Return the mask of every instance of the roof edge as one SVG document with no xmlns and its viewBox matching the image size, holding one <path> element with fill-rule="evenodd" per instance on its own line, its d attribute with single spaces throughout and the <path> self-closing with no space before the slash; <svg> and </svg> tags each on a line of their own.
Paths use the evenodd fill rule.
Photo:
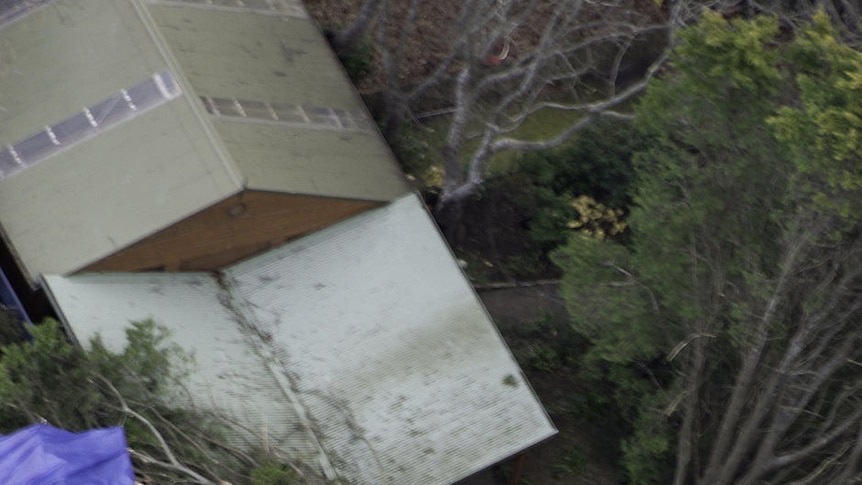
<svg viewBox="0 0 862 485">
<path fill-rule="evenodd" d="M 237 187 L 235 191 L 226 194 L 222 197 L 214 200 L 209 204 L 190 213 L 181 214 L 180 216 L 170 220 L 163 225 L 156 227 L 134 239 L 122 245 L 117 247 L 110 253 L 94 259 L 92 258 L 73 267 L 65 273 L 65 276 L 76 274 L 95 264 L 136 244 L 208 208 L 238 195 L 246 190 L 242 187 Z M 34 279 L 31 274 L 29 278 Z"/>
<path fill-rule="evenodd" d="M 207 138 L 223 164 L 231 179 L 237 187 L 242 188 L 246 186 L 246 180 L 227 148 L 222 141 L 201 104 L 197 102 L 199 96 L 185 74 L 158 26 L 149 11 L 143 0 L 130 0 L 133 8 L 147 31 L 160 54 L 172 72 L 178 84 L 180 84 L 185 95 L 183 97 L 194 115 L 201 125 Z"/>
</svg>

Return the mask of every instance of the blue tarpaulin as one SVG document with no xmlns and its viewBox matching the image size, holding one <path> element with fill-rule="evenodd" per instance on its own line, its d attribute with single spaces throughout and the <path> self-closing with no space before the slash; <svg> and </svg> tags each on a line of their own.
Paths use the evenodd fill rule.
<svg viewBox="0 0 862 485">
<path fill-rule="evenodd" d="M 36 424 L 0 438 L 0 485 L 134 485 L 134 473 L 128 453 L 124 431 L 121 427 L 106 428 L 77 433 L 70 432 L 47 425 Z"/>
</svg>

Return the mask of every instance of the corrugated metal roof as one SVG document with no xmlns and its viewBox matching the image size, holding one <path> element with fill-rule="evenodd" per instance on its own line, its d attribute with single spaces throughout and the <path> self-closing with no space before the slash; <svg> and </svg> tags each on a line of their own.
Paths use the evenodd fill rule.
<svg viewBox="0 0 862 485">
<path fill-rule="evenodd" d="M 217 10 L 150 4 L 148 8 L 186 76 L 199 95 L 350 109 L 361 108 L 361 103 L 348 80 L 344 76 L 326 42 L 312 21 L 283 17 L 221 11 Z"/>
<path fill-rule="evenodd" d="M 555 430 L 497 331 L 468 284 L 417 197 L 410 194 L 385 207 L 368 212 L 230 268 L 221 279 L 232 296 L 233 310 L 262 337 L 257 342 L 276 358 L 278 372 L 289 381 L 292 393 L 307 411 L 311 426 L 340 474 L 353 484 L 449 484 L 555 434 Z M 203 308 L 220 305 L 209 293 L 224 291 L 217 284 L 157 275 L 90 275 L 47 279 L 48 287 L 66 320 L 78 336 L 92 334 L 98 321 L 104 331 L 117 323 L 149 316 L 189 336 L 184 342 L 196 345 L 199 360 L 218 350 L 209 342 L 211 325 L 227 326 L 231 317 Z M 128 287 L 126 277 L 150 283 Z M 116 308 L 108 317 L 100 317 L 105 307 Z M 184 295 L 206 293 L 197 301 Z M 116 288 L 131 288 L 126 294 Z"/>
<path fill-rule="evenodd" d="M 41 129 L 17 143 L 11 144 L 5 149 L 0 149 L 0 179 L 31 166 L 102 133 L 119 124 L 135 117 L 148 110 L 172 100 L 182 94 L 170 71 L 164 71 L 111 95 L 97 104 L 87 107 L 63 120 Z"/>
<path fill-rule="evenodd" d="M 411 195 L 241 264 L 227 271 L 264 334 L 270 335 L 286 369 L 290 369 L 298 397 L 305 403 L 340 471 L 358 483 L 424 484 L 449 483 L 473 473 L 554 434 L 553 427 L 520 370 L 417 197 Z"/>
<path fill-rule="evenodd" d="M 169 69 L 147 38 L 146 31 L 127 2 L 89 1 L 57 2 L 39 9 L 0 31 L 0 113 L 0 145 L 7 145 L 20 140 L 46 125 L 60 120 L 156 73 Z"/>
<path fill-rule="evenodd" d="M 249 430 L 230 437 L 238 444 L 265 442 L 309 464 L 326 461 L 303 418 L 303 410 L 291 399 L 290 390 L 270 369 L 264 347 L 256 344 L 259 339 L 241 320 L 229 304 L 231 298 L 210 273 L 158 274 L 82 274 L 68 279 L 56 276 L 46 276 L 45 280 L 54 301 L 72 334 L 86 347 L 93 336 L 100 334 L 109 349 L 119 353 L 125 345 L 125 325 L 130 322 L 151 319 L 171 330 L 171 340 L 193 354 L 195 361 L 191 373 L 184 383 L 194 405 L 244 425 Z M 180 396 L 177 400 L 184 406 L 186 397 Z"/>
</svg>

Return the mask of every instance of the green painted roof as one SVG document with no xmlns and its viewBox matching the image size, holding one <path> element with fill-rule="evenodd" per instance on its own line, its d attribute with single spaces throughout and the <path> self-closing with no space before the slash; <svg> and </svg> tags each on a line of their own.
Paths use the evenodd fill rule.
<svg viewBox="0 0 862 485">
<path fill-rule="evenodd" d="M 365 115 L 362 103 L 316 26 L 310 20 L 294 17 L 243 13 L 216 8 L 167 5 L 157 3 L 150 6 L 153 17 L 187 78 L 199 96 L 241 102 L 297 105 L 309 110 L 332 108 Z M 387 147 L 375 130 L 325 129 L 311 122 L 261 123 L 253 116 L 228 116 L 217 123 L 218 131 L 225 139 L 229 151 L 247 179 L 249 188 L 356 199 L 386 201 L 407 192 L 402 176 Z M 273 117 L 266 117 L 264 121 L 278 121 Z"/>
<path fill-rule="evenodd" d="M 111 93 L 130 86 L 155 73 L 166 70 L 168 66 L 151 42 L 141 41 L 147 38 L 146 30 L 131 7 L 120 2 L 75 1 L 61 2 L 37 10 L 26 17 L 0 30 L 0 140 L 2 144 L 14 143 L 41 127 L 66 117 L 78 110 L 102 100 Z"/>
<path fill-rule="evenodd" d="M 386 202 L 408 191 L 396 164 L 322 36 L 294 0 L 246 1 L 246 5 L 279 5 L 281 10 L 268 11 L 167 0 L 60 0 L 34 10 L 0 27 L 0 224 L 31 278 L 43 273 L 64 274 L 78 270 L 247 187 L 260 190 Z M 146 109 L 137 109 L 135 89 L 143 85 L 152 95 Z M 159 95 L 156 84 L 172 84 Z M 104 107 L 116 116 L 99 117 Z M 110 111 L 115 104 L 124 110 Z"/>
<path fill-rule="evenodd" d="M 371 200 L 389 200 L 405 192 L 401 173 L 393 162 L 389 151 L 376 134 L 357 132 L 342 132 L 307 129 L 289 129 L 273 124 L 262 124 L 222 121 L 216 123 L 216 128 L 247 180 L 247 185 L 251 188 L 270 191 L 280 191 Z"/>
<path fill-rule="evenodd" d="M 171 65 L 153 40 L 133 1 L 75 0 L 50 4 L 1 29 L 0 35 L 0 144 L 13 147 L 27 167 L 0 180 L 0 225 L 30 277 L 47 272 L 69 273 L 100 259 L 242 189 L 239 172 L 223 151 L 196 97 L 189 96 L 188 89 L 180 87 L 185 94 L 146 111 L 142 110 L 76 139 L 64 140 L 62 127 L 75 119 L 86 122 L 84 111 L 161 72 L 171 72 Z M 49 125 L 59 140 L 59 151 L 45 158 L 31 158 L 21 149 L 29 135 L 42 133 Z"/>
<path fill-rule="evenodd" d="M 199 95 L 349 108 L 358 107 L 360 102 L 315 25 L 310 20 L 249 13 L 245 14 L 215 9 L 169 6 L 154 4 L 149 9 L 187 77 Z"/>
</svg>

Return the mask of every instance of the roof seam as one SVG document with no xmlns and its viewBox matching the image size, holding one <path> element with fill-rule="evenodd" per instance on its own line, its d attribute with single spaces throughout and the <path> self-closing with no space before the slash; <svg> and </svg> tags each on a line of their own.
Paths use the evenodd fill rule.
<svg viewBox="0 0 862 485">
<path fill-rule="evenodd" d="M 153 0 L 131 0 L 137 14 L 154 43 L 161 56 L 177 75 L 178 84 L 183 84 L 188 92 L 195 93 L 192 85 L 184 75 L 180 64 L 175 57 L 171 48 L 150 12 L 142 3 L 146 1 L 153 2 Z M 215 133 L 215 128 L 208 121 L 201 111 L 198 104 L 189 99 L 190 109 L 200 121 L 207 138 L 219 157 L 234 184 L 238 187 L 245 187 L 245 179 L 229 152 Z"/>
<path fill-rule="evenodd" d="M 247 309 L 243 299 L 238 294 L 235 278 L 223 272 L 214 272 L 214 279 L 224 293 L 226 299 L 222 302 L 226 309 L 236 316 L 236 323 L 243 332 L 254 352 L 260 357 L 276 380 L 281 390 L 285 395 L 306 429 L 308 435 L 319 453 L 318 458 L 326 476 L 330 479 L 337 478 L 338 474 L 319 438 L 308 411 L 293 390 L 294 384 L 289 376 L 277 365 L 281 364 L 272 349 L 271 337 L 261 333 L 261 329 L 255 324 L 255 315 Z"/>
</svg>

